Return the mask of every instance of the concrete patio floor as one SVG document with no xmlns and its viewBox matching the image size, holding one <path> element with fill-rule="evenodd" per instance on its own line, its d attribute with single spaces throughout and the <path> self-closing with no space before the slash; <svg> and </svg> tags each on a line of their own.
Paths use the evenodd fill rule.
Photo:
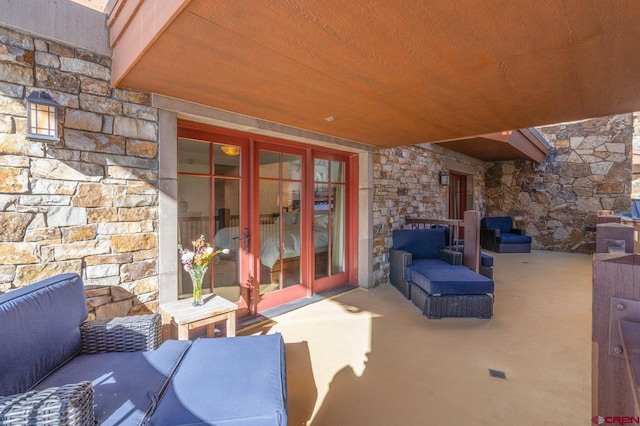
<svg viewBox="0 0 640 426">
<path fill-rule="evenodd" d="M 247 334 L 281 332 L 286 343 L 290 425 L 402 425 L 406 424 L 471 425 L 588 425 L 591 417 L 591 256 L 542 251 L 534 251 L 530 254 L 493 254 L 495 258 L 495 296 L 494 317 L 490 320 L 464 318 L 427 319 L 389 283 L 370 290 L 356 289 L 276 317 L 238 333 Z M 491 377 L 489 369 L 504 372 L 506 379 Z"/>
</svg>

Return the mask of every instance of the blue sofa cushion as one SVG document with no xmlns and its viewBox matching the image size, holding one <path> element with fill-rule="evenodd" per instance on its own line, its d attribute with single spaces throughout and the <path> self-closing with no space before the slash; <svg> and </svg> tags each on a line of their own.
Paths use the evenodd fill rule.
<svg viewBox="0 0 640 426">
<path fill-rule="evenodd" d="M 416 285 L 431 295 L 452 294 L 486 294 L 493 293 L 494 289 L 494 281 L 465 267 L 457 267 L 452 268 L 434 268 L 414 267 L 411 274 L 411 281 Z"/>
<path fill-rule="evenodd" d="M 503 233 L 501 232 L 500 236 L 496 237 L 496 242 L 499 243 L 509 244 L 528 243 L 532 243 L 532 237 L 530 236 L 516 234 L 510 233 Z"/>
<path fill-rule="evenodd" d="M 111 425 L 140 424 L 147 413 L 151 411 L 161 394 L 173 372 L 192 342 L 188 341 L 167 340 L 155 351 L 135 352 L 112 352 L 96 354 L 79 355 L 37 385 L 35 389 L 40 390 L 55 386 L 87 380 L 92 382 L 94 389 L 94 399 L 96 419 L 100 425 Z M 205 363 L 198 368 L 208 368 Z"/>
<path fill-rule="evenodd" d="M 481 223 L 481 228 L 499 229 L 501 233 L 506 233 L 510 232 L 513 227 L 513 222 L 512 217 L 508 216 L 501 216 L 499 217 L 486 217 L 482 218 Z"/>
<path fill-rule="evenodd" d="M 6 396 L 26 392 L 40 380 L 60 365 L 72 358 L 80 352 L 81 346 L 79 326 L 88 316 L 85 299 L 83 282 L 77 274 L 64 274 L 0 295 L 0 353 L 0 395 Z"/>
<path fill-rule="evenodd" d="M 392 235 L 393 243 L 393 249 L 406 251 L 412 254 L 412 257 L 416 259 L 440 259 L 440 250 L 445 247 L 446 243 L 445 232 L 444 228 L 431 228 L 429 229 L 405 230 L 394 230 Z"/>
<path fill-rule="evenodd" d="M 222 338 L 202 338 L 195 341 L 187 353 L 153 415 L 148 420 L 149 425 L 201 425 L 210 424 L 221 425 L 248 426 L 287 425 L 286 381 L 284 344 L 279 334 Z M 257 397 L 248 398 L 249 394 Z"/>
</svg>

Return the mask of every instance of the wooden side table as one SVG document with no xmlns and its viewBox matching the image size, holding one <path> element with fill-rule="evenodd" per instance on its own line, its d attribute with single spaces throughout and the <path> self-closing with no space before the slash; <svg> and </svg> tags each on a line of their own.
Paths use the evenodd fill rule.
<svg viewBox="0 0 640 426">
<path fill-rule="evenodd" d="M 189 330 L 207 325 L 207 337 L 214 337 L 215 323 L 223 321 L 226 321 L 226 333 L 227 337 L 235 336 L 236 316 L 237 305 L 229 301 L 218 295 L 213 294 L 203 295 L 204 305 L 196 307 L 192 306 L 192 298 L 184 299 L 164 304 L 160 306 L 164 318 L 170 318 L 171 323 L 177 326 L 179 340 L 189 340 Z"/>
</svg>

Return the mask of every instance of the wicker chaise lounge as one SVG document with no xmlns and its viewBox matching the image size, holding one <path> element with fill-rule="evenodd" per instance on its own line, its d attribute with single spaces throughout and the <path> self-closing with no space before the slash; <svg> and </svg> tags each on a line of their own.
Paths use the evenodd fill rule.
<svg viewBox="0 0 640 426">
<path fill-rule="evenodd" d="M 494 280 L 461 265 L 462 253 L 447 248 L 446 234 L 444 228 L 430 228 L 432 229 L 399 230 L 393 231 L 393 247 L 390 251 L 390 282 L 419 308 L 427 318 L 462 317 L 492 318 L 493 313 Z"/>
</svg>

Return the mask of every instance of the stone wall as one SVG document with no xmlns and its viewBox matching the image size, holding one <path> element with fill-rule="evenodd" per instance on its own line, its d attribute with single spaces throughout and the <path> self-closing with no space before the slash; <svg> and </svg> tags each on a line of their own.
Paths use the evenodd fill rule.
<svg viewBox="0 0 640 426">
<path fill-rule="evenodd" d="M 629 211 L 631 187 L 631 153 L 633 129 L 633 114 L 625 114 L 545 127 L 539 129 L 553 147 L 541 165 L 527 160 L 489 163 L 486 172 L 486 216 L 510 215 L 514 217 L 519 227 L 524 227 L 533 238 L 532 248 L 583 253 L 593 253 L 595 249 L 595 231 L 597 210 Z"/>
<path fill-rule="evenodd" d="M 410 216 L 434 218 L 448 218 L 448 187 L 439 184 L 439 172 L 449 170 L 450 164 L 457 164 L 468 173 L 474 172 L 468 179 L 473 181 L 473 206 L 469 205 L 468 209 L 479 210 L 483 204 L 484 180 L 484 167 L 477 162 L 442 148 L 427 149 L 420 146 L 412 146 L 378 150 L 374 155 L 373 198 L 373 251 L 374 259 L 373 274 L 374 286 L 388 281 L 389 273 L 388 251 L 392 244 L 392 230 L 402 229 L 406 226 L 405 217 Z"/>
<path fill-rule="evenodd" d="M 0 27 L 0 294 L 58 273 L 73 272 L 81 274 L 85 282 L 91 319 L 157 311 L 158 287 L 157 181 L 158 177 L 158 111 L 150 106 L 150 96 L 139 92 L 110 88 L 110 58 L 50 41 L 34 38 Z M 46 142 L 26 139 L 26 97 L 34 90 L 46 91 L 60 106 L 59 142 Z"/>
</svg>

